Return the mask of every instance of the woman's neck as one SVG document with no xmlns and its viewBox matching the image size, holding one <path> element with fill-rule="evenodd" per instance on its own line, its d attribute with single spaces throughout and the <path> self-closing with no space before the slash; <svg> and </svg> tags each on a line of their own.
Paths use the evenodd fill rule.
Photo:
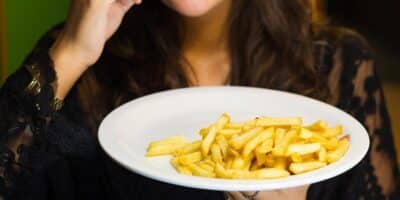
<svg viewBox="0 0 400 200">
<path fill-rule="evenodd" d="M 210 50 L 217 51 L 226 49 L 228 41 L 228 36 L 229 26 L 228 19 L 230 11 L 231 5 L 232 0 L 225 0 L 220 4 L 218 5 L 210 11 L 205 15 L 198 17 L 186 17 L 182 20 L 184 21 L 185 33 L 183 44 L 183 51 L 194 51 L 199 53 L 204 51 L 209 52 Z"/>
<path fill-rule="evenodd" d="M 185 31 L 185 35 L 183 44 L 182 53 L 186 61 L 190 66 L 186 70 L 189 81 L 191 85 L 203 86 L 208 85 L 218 85 L 225 84 L 228 78 L 230 67 L 230 61 L 228 45 L 229 31 L 229 27 L 230 25 L 228 20 L 230 12 L 232 0 L 226 0 L 202 17 L 184 18 Z"/>
</svg>

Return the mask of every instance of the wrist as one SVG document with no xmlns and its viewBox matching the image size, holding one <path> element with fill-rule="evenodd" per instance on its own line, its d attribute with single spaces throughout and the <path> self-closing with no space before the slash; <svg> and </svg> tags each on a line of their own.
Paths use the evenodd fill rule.
<svg viewBox="0 0 400 200">
<path fill-rule="evenodd" d="M 75 83 L 91 64 L 85 62 L 79 50 L 73 46 L 71 42 L 62 41 L 58 40 L 54 44 L 49 51 L 49 55 L 53 61 L 55 73 L 56 73 L 57 81 L 55 93 L 55 97 L 61 99 L 65 98 L 69 91 Z"/>
<path fill-rule="evenodd" d="M 54 45 L 52 47 L 49 52 L 49 54 L 54 63 L 54 67 L 57 68 L 69 68 L 69 70 L 72 70 L 77 72 L 81 72 L 83 73 L 91 64 L 86 61 L 85 60 L 83 54 L 79 53 L 79 50 L 73 46 L 70 42 L 64 41 L 56 41 Z"/>
</svg>

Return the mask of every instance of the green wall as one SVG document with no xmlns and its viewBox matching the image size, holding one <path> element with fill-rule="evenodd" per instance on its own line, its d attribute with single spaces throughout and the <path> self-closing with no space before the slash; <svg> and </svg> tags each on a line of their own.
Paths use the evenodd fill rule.
<svg viewBox="0 0 400 200">
<path fill-rule="evenodd" d="M 56 24 L 62 22 L 65 18 L 68 8 L 69 0 L 5 0 L 6 33 L 7 41 L 7 48 L 9 71 L 10 73 L 20 66 L 23 60 L 32 49 L 39 38 L 49 29 Z"/>
</svg>

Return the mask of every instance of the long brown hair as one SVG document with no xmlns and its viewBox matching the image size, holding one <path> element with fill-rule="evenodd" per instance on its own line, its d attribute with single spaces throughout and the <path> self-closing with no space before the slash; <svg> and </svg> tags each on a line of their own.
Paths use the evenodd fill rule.
<svg viewBox="0 0 400 200">
<path fill-rule="evenodd" d="M 117 33 L 110 39 L 100 60 L 86 72 L 79 82 L 78 88 L 80 99 L 88 115 L 90 124 L 96 127 L 101 120 L 110 110 L 123 103 L 137 97 L 157 91 L 188 86 L 188 82 L 186 78 L 181 51 L 183 30 L 178 15 L 166 7 L 159 0 L 148 0 L 138 7 L 129 12 Z M 230 85 L 236 85 L 269 88 L 294 92 L 317 98 L 323 98 L 323 83 L 314 64 L 312 42 L 311 11 L 307 0 L 233 0 L 233 6 L 230 16 L 230 24 L 229 45 L 231 61 Z"/>
</svg>

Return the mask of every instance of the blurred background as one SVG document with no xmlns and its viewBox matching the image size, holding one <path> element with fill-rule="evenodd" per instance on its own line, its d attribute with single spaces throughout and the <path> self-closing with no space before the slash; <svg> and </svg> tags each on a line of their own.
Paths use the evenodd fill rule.
<svg viewBox="0 0 400 200">
<path fill-rule="evenodd" d="M 384 88 L 392 120 L 398 152 L 400 152 L 400 122 L 400 82 L 400 26 L 397 20 L 400 20 L 400 1 L 388 0 L 384 1 L 368 0 L 311 0 L 313 4 L 314 17 L 325 20 L 334 25 L 344 26 L 355 29 L 367 38 L 371 45 L 375 50 L 380 67 L 379 72 L 384 84 Z M 64 20 L 68 9 L 69 0 L 24 0 L 23 2 L 14 0 L 0 0 L 0 83 L 21 64 L 24 58 L 30 51 L 37 40 L 44 32 L 54 25 Z"/>
</svg>

